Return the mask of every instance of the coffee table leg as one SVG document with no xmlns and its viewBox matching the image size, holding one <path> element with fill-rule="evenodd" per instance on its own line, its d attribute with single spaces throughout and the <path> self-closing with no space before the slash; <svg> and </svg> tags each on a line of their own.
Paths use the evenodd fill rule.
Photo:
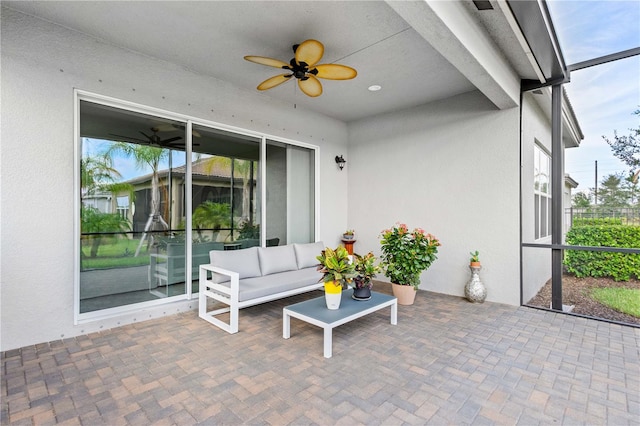
<svg viewBox="0 0 640 426">
<path fill-rule="evenodd" d="M 286 311 L 283 311 L 283 338 L 287 339 L 290 338 L 290 317 Z"/>
<path fill-rule="evenodd" d="M 393 325 L 397 325 L 397 314 L 398 310 L 397 301 L 395 303 L 391 305 L 391 314 L 390 323 Z"/>
<path fill-rule="evenodd" d="M 330 327 L 324 327 L 324 357 L 327 358 L 331 358 L 332 356 L 332 328 Z"/>
</svg>

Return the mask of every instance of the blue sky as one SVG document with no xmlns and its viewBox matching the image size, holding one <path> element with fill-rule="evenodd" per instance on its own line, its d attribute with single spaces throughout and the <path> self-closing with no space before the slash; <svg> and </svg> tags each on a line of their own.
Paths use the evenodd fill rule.
<svg viewBox="0 0 640 426">
<path fill-rule="evenodd" d="M 617 130 L 619 135 L 629 135 L 629 128 L 638 128 L 639 116 L 631 114 L 640 107 L 640 57 L 636 56 L 604 65 L 573 72 L 570 83 L 565 86 L 585 137 L 580 147 L 566 150 L 566 170 L 579 184 L 578 190 L 586 190 L 595 186 L 595 161 L 598 160 L 598 182 L 611 173 L 628 172 L 629 168 L 614 157 L 602 136 L 613 137 L 613 131 Z M 640 0 L 615 1 L 561 0 L 547 0 L 548 5 L 566 64 L 568 65 L 620 51 L 640 47 Z"/>
<path fill-rule="evenodd" d="M 120 154 L 113 157 L 113 167 L 120 172 L 122 177 L 119 181 L 126 181 L 142 175 L 150 174 L 152 171 L 150 167 L 145 165 L 141 168 L 137 167 L 135 160 L 131 157 L 127 157 Z M 83 138 L 82 151 L 83 149 L 83 156 L 97 156 L 103 153 L 108 149 L 111 142 L 99 139 Z M 177 167 L 185 164 L 185 155 L 184 151 L 173 151 L 173 161 L 172 166 Z M 160 170 L 168 169 L 168 159 L 164 159 L 160 164 Z"/>
</svg>

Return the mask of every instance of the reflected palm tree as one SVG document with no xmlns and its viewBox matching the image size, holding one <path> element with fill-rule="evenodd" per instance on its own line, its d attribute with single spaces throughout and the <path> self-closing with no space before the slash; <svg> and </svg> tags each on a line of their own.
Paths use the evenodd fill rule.
<svg viewBox="0 0 640 426">
<path fill-rule="evenodd" d="M 242 182 L 243 191 L 241 216 L 252 225 L 253 221 L 253 213 L 251 210 L 251 188 L 253 184 L 253 175 L 254 162 L 250 160 L 234 159 L 234 158 L 219 156 L 213 156 L 205 160 L 205 170 L 207 174 L 211 174 L 214 169 L 224 169 L 233 171 L 234 178 L 240 178 Z"/>
<path fill-rule="evenodd" d="M 114 142 L 104 154 L 112 159 L 114 155 L 121 154 L 127 157 L 133 158 L 138 169 L 143 169 L 148 166 L 152 169 L 151 190 L 151 212 L 139 244 L 137 248 L 134 256 L 138 256 L 143 243 L 149 230 L 150 230 L 154 223 L 160 223 L 165 229 L 169 229 L 169 226 L 161 215 L 159 210 L 160 204 L 159 181 L 158 173 L 160 162 L 168 158 L 170 149 L 139 145 L 127 142 Z"/>
<path fill-rule="evenodd" d="M 215 203 L 210 201 L 206 201 L 198 206 L 195 210 L 192 217 L 193 225 L 197 230 L 198 235 L 201 241 L 204 241 L 202 233 L 203 229 L 213 230 L 213 236 L 212 241 L 215 241 L 218 233 L 221 228 L 228 228 L 230 225 L 230 218 L 231 212 L 230 205 L 225 203 Z"/>
<path fill-rule="evenodd" d="M 81 158 L 80 168 L 81 170 L 81 188 L 84 194 L 93 194 L 97 191 L 103 188 L 105 184 L 115 182 L 115 180 L 121 178 L 121 174 L 112 165 L 112 158 L 107 155 L 99 155 L 101 156 L 94 157 L 90 156 Z"/>
</svg>

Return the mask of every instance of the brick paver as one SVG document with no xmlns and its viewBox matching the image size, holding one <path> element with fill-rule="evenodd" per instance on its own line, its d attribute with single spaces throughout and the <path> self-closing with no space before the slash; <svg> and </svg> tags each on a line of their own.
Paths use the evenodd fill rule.
<svg viewBox="0 0 640 426">
<path fill-rule="evenodd" d="M 333 359 L 324 359 L 322 329 L 292 319 L 290 340 L 282 339 L 282 307 L 319 294 L 314 293 L 241 310 L 239 334 L 229 335 L 198 318 L 195 311 L 134 324 L 94 334 L 3 352 L 1 424 L 137 424 L 177 425 L 199 424 L 525 424 L 577 424 L 640 425 L 640 329 L 531 309 L 488 303 L 473 305 L 463 299 L 420 291 L 414 306 L 399 306 L 398 326 L 390 326 L 386 310 L 334 329 Z M 389 291 L 382 283 L 376 290 Z"/>
</svg>

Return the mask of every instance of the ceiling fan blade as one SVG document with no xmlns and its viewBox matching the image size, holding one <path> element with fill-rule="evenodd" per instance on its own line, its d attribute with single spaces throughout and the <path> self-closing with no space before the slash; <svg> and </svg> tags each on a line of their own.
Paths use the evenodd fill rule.
<svg viewBox="0 0 640 426">
<path fill-rule="evenodd" d="M 149 141 L 138 138 L 128 136 L 113 134 L 109 134 L 110 136 L 114 136 L 118 138 L 122 138 L 122 139 L 118 141 L 133 141 L 145 143 L 149 143 Z"/>
<path fill-rule="evenodd" d="M 149 139 L 149 141 L 153 142 L 153 137 L 148 135 L 141 131 L 140 132 L 141 134 L 145 136 L 145 137 Z"/>
<path fill-rule="evenodd" d="M 182 137 L 174 137 L 164 140 L 160 141 L 160 144 L 168 144 L 175 141 L 182 139 Z"/>
<path fill-rule="evenodd" d="M 244 56 L 245 60 L 263 65 L 269 66 L 277 68 L 282 68 L 289 67 L 288 63 L 275 59 L 266 57 L 258 56 Z"/>
<path fill-rule="evenodd" d="M 170 123 L 162 123 L 160 124 L 155 124 L 154 127 L 155 128 L 160 132 L 174 131 L 178 128 L 176 126 Z"/>
<path fill-rule="evenodd" d="M 168 123 L 164 123 L 155 126 L 159 132 L 165 132 L 174 131 L 178 130 L 185 131 L 185 126 L 181 125 L 174 124 Z M 201 137 L 200 133 L 195 130 L 192 130 L 192 135 L 195 137 Z"/>
<path fill-rule="evenodd" d="M 319 78 L 337 80 L 346 80 L 355 78 L 357 75 L 357 71 L 350 67 L 342 65 L 336 64 L 322 64 L 315 67 L 318 72 L 315 76 Z"/>
<path fill-rule="evenodd" d="M 298 80 L 298 85 L 302 92 L 311 97 L 316 97 L 322 95 L 322 86 L 320 82 L 316 77 L 312 75 L 308 75 L 308 80 Z"/>
<path fill-rule="evenodd" d="M 185 143 L 170 143 L 172 144 L 167 144 L 167 146 L 166 147 L 170 149 L 180 149 L 185 150 L 183 149 L 187 146 L 186 145 Z M 192 145 L 193 147 L 198 146 L 200 146 L 200 144 L 198 143 L 193 143 Z"/>
<path fill-rule="evenodd" d="M 277 86 L 290 80 L 293 74 L 282 74 L 270 78 L 264 81 L 257 86 L 257 90 L 267 90 Z"/>
<path fill-rule="evenodd" d="M 324 51 L 324 46 L 320 42 L 316 40 L 311 39 L 303 42 L 296 48 L 295 53 L 295 59 L 298 64 L 302 62 L 306 63 L 308 67 L 312 67 L 314 65 L 319 62 L 323 55 Z"/>
</svg>

